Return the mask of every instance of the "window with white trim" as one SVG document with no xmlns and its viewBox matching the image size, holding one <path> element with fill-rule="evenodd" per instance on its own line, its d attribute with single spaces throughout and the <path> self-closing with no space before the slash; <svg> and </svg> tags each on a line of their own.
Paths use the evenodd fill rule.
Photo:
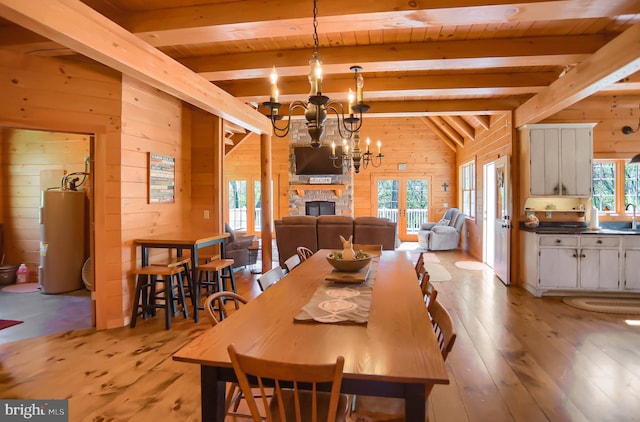
<svg viewBox="0 0 640 422">
<path fill-rule="evenodd" d="M 461 184 L 460 182 L 461 198 L 461 210 L 463 214 L 470 218 L 475 218 L 476 204 L 476 169 L 475 160 L 463 164 L 460 168 L 460 176 Z"/>
</svg>

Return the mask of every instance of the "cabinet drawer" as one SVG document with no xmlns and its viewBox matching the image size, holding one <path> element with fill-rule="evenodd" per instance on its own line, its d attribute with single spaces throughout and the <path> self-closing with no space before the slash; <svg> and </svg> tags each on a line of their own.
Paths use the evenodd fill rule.
<svg viewBox="0 0 640 422">
<path fill-rule="evenodd" d="M 620 239 L 615 237 L 599 237 L 583 236 L 580 243 L 582 247 L 619 247 L 620 243 Z"/>
<path fill-rule="evenodd" d="M 543 235 L 539 235 L 539 246 L 555 246 L 578 247 L 578 237 L 574 236 L 561 236 Z"/>
<path fill-rule="evenodd" d="M 623 244 L 625 248 L 629 248 L 640 249 L 640 236 L 624 236 Z"/>
</svg>

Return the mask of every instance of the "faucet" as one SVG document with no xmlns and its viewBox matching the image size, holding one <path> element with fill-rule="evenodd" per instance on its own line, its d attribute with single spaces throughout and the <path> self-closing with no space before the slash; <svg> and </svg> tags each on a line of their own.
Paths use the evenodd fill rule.
<svg viewBox="0 0 640 422">
<path fill-rule="evenodd" d="M 626 205 L 625 210 L 628 210 L 630 206 L 633 210 L 632 223 L 632 227 L 631 225 L 632 230 L 636 230 L 636 205 L 631 203 L 630 203 Z"/>
</svg>

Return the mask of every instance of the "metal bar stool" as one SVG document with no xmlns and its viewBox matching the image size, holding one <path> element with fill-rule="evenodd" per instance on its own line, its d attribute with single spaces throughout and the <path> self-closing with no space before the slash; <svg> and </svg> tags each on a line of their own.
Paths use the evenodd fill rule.
<svg viewBox="0 0 640 422">
<path fill-rule="evenodd" d="M 155 317 L 156 309 L 165 309 L 166 325 L 168 331 L 171 327 L 171 318 L 179 313 L 177 306 L 178 302 L 182 307 L 182 312 L 185 319 L 188 318 L 188 313 L 183 285 L 182 274 L 185 271 L 183 266 L 170 267 L 149 265 L 135 270 L 136 278 L 136 289 L 130 327 L 134 329 L 138 315 L 145 319 L 149 314 Z M 157 290 L 155 284 L 159 282 L 163 282 L 165 287 L 161 290 Z M 161 276 L 161 280 L 157 279 Z"/>
</svg>

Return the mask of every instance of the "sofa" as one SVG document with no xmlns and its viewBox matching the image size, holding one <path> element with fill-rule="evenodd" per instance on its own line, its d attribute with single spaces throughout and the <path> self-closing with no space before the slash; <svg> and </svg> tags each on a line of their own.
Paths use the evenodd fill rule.
<svg viewBox="0 0 640 422">
<path fill-rule="evenodd" d="M 459 244 L 465 220 L 465 216 L 458 208 L 450 208 L 445 213 L 442 219 L 438 222 L 430 222 L 422 224 L 418 233 L 418 241 L 421 248 L 429 250 L 449 250 L 456 249 Z"/>
<path fill-rule="evenodd" d="M 276 243 L 280 265 L 284 267 L 285 260 L 297 253 L 297 247 L 304 246 L 315 252 L 321 249 L 331 249 L 335 250 L 342 249 L 342 244 L 339 237 L 342 236 L 346 239 L 353 235 L 353 244 L 381 244 L 385 250 L 395 250 L 397 235 L 397 224 L 385 218 L 368 217 L 334 216 L 322 215 L 317 217 L 313 216 L 287 216 L 274 221 Z"/>
<path fill-rule="evenodd" d="M 231 235 L 226 239 L 225 248 L 225 258 L 234 260 L 233 268 L 237 268 L 255 264 L 258 256 L 249 252 L 249 248 L 253 243 L 256 238 L 254 235 L 248 235 L 235 231 L 225 222 L 225 231 Z"/>
</svg>

